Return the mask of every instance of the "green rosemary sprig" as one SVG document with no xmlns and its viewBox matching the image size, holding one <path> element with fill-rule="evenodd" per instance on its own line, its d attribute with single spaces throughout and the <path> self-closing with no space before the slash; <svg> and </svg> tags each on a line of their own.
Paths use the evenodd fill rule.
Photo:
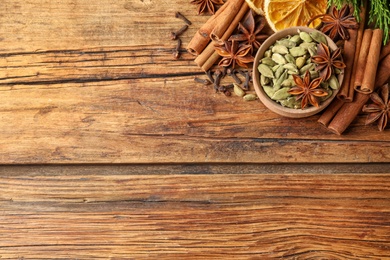
<svg viewBox="0 0 390 260">
<path fill-rule="evenodd" d="M 376 27 L 377 27 L 383 30 L 384 38 L 384 44 L 386 44 L 389 39 L 390 25 L 390 3 L 389 3 L 385 0 L 377 0 L 373 1 L 370 1 L 369 23 L 374 22 L 375 22 Z"/>
<path fill-rule="evenodd" d="M 375 27 L 382 29 L 384 34 L 383 43 L 386 44 L 389 39 L 390 27 L 390 5 L 389 1 L 385 0 L 369 0 L 370 5 L 369 12 L 369 23 L 375 23 Z M 328 6 L 335 5 L 339 9 L 345 4 L 351 4 L 354 10 L 354 15 L 358 22 L 360 19 L 360 8 L 363 4 L 363 0 L 328 0 Z"/>
</svg>

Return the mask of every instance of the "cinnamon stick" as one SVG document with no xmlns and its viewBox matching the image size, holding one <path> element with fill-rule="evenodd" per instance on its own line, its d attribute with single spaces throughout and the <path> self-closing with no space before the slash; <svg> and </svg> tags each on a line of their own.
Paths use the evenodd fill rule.
<svg viewBox="0 0 390 260">
<path fill-rule="evenodd" d="M 390 54 L 390 40 L 386 45 L 382 47 L 381 53 L 379 59 L 380 60 L 381 60 L 389 54 Z"/>
<path fill-rule="evenodd" d="M 215 51 L 214 44 L 215 44 L 212 40 L 207 46 L 194 60 L 196 64 L 200 67 L 202 67 L 206 62 L 213 54 Z"/>
<path fill-rule="evenodd" d="M 347 82 L 345 76 L 344 78 L 343 85 L 337 97 L 341 100 L 345 102 L 352 102 L 355 90 L 354 87 L 355 80 L 357 67 L 360 51 L 362 44 L 365 25 L 366 22 L 367 0 L 363 0 L 363 4 L 360 8 L 360 18 L 359 27 L 356 33 L 356 41 L 354 46 L 352 45 L 353 49 L 349 51 L 345 51 L 345 54 L 351 55 L 352 51 L 354 51 L 353 62 L 351 66 L 352 69 L 349 69 L 351 71 L 349 80 Z M 353 39 L 355 31 L 352 29 L 348 29 L 352 39 Z M 347 41 L 344 47 L 344 50 L 348 50 L 351 44 Z M 346 62 L 348 68 L 348 58 Z M 347 74 L 347 69 L 346 72 Z"/>
<path fill-rule="evenodd" d="M 219 58 L 220 57 L 214 48 L 215 43 L 213 40 L 206 48 L 195 60 L 196 63 L 205 71 L 209 70 L 216 62 Z M 248 12 L 249 8 L 248 4 L 244 1 L 243 0 L 241 8 L 239 6 L 239 11 L 223 35 L 220 39 L 220 40 L 225 41 L 229 38 L 235 29 L 237 28 L 238 24 L 247 12 Z"/>
<path fill-rule="evenodd" d="M 245 0 L 234 0 L 236 1 L 229 0 L 229 2 L 232 1 L 232 5 L 231 3 L 224 13 L 224 17 L 222 21 L 215 26 L 210 35 L 211 40 L 215 41 L 219 41 L 229 27 L 236 16 L 239 12 Z"/>
<path fill-rule="evenodd" d="M 367 59 L 368 54 L 372 37 L 373 31 L 372 29 L 365 29 L 364 32 L 361 47 L 359 51 L 359 56 L 356 71 L 354 83 L 354 89 L 356 90 L 358 86 L 359 88 L 361 85 L 363 80 Z"/>
<path fill-rule="evenodd" d="M 223 14 L 227 7 L 237 0 L 229 0 L 229 1 L 222 5 L 213 16 L 210 17 L 206 22 L 195 34 L 187 46 L 187 51 L 192 54 L 195 55 L 199 55 L 207 45 L 210 41 L 210 35 L 212 31 L 218 23 L 223 22 L 221 19 L 222 14 Z"/>
<path fill-rule="evenodd" d="M 339 110 L 329 125 L 328 129 L 337 134 L 341 135 L 352 122 L 361 111 L 363 107 L 369 99 L 370 95 L 365 94 L 357 92 L 354 101 L 349 103 L 345 103 Z M 388 55 L 379 63 L 379 68 L 376 74 L 374 86 L 377 88 L 383 85 L 390 80 L 390 55 Z"/>
<path fill-rule="evenodd" d="M 339 99 L 345 102 L 352 102 L 353 96 L 353 90 L 355 89 L 350 90 L 350 84 L 354 61 L 355 55 L 357 49 L 357 45 L 358 31 L 353 29 L 348 29 L 350 36 L 349 40 L 346 40 L 344 44 L 344 54 L 343 56 L 346 67 L 344 70 L 344 79 L 339 92 L 337 96 Z"/>
<path fill-rule="evenodd" d="M 340 99 L 334 99 L 330 105 L 329 105 L 321 116 L 318 120 L 319 123 L 327 127 L 339 110 L 343 105 L 344 103 L 345 102 Z"/>
<path fill-rule="evenodd" d="M 364 73 L 363 81 L 361 85 L 356 88 L 357 91 L 365 94 L 369 94 L 373 92 L 375 87 L 375 78 L 378 66 L 378 65 L 382 43 L 383 33 L 382 29 L 374 29 L 373 32 L 368 55 L 366 63 L 366 67 Z"/>
<path fill-rule="evenodd" d="M 199 55 L 207 46 L 211 39 L 210 37 L 213 30 L 217 28 L 217 33 L 222 35 L 226 30 L 234 19 L 240 9 L 244 0 L 229 0 L 203 25 L 196 33 L 189 43 L 187 47 L 188 52 L 194 55 Z"/>
</svg>

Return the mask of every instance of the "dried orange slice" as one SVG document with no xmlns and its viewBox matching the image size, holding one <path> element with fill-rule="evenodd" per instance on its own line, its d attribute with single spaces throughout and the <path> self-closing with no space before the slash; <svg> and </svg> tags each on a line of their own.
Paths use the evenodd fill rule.
<svg viewBox="0 0 390 260">
<path fill-rule="evenodd" d="M 264 0 L 245 0 L 249 7 L 256 12 L 256 13 L 260 15 L 264 15 Z"/>
<path fill-rule="evenodd" d="M 321 14 L 325 14 L 327 10 L 327 4 L 328 0 L 265 0 L 264 7 L 264 11 L 268 22 L 270 26 L 274 31 L 278 31 L 287 28 L 295 26 L 306 26 L 307 22 L 313 17 Z M 315 19 L 309 26 L 315 28 L 321 23 L 321 19 Z"/>
</svg>

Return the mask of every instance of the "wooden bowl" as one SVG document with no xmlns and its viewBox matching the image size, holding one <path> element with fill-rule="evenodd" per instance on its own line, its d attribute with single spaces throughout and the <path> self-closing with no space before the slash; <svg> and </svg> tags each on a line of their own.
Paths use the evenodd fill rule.
<svg viewBox="0 0 390 260">
<path fill-rule="evenodd" d="M 262 103 L 269 109 L 274 112 L 278 114 L 286 117 L 295 118 L 301 118 L 310 116 L 318 113 L 327 107 L 333 100 L 336 96 L 340 88 L 336 90 L 334 90 L 331 96 L 319 105 L 319 107 L 311 106 L 307 107 L 303 109 L 297 109 L 285 107 L 271 99 L 264 91 L 260 83 L 260 74 L 258 70 L 259 61 L 263 58 L 265 51 L 273 44 L 278 40 L 283 38 L 289 35 L 295 35 L 299 33 L 298 31 L 311 32 L 316 31 L 323 34 L 326 38 L 328 43 L 329 48 L 334 51 L 338 48 L 335 43 L 327 36 L 318 30 L 306 27 L 292 27 L 277 32 L 270 36 L 261 46 L 256 54 L 253 66 L 253 77 L 254 87 L 257 94 Z M 338 75 L 338 79 L 341 87 L 343 81 L 344 75 L 344 70 Z"/>
</svg>

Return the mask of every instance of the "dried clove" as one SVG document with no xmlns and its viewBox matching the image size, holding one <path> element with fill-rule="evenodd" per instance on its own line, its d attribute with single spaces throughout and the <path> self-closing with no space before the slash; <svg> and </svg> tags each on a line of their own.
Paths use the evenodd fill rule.
<svg viewBox="0 0 390 260">
<path fill-rule="evenodd" d="M 194 79 L 195 82 L 200 83 L 204 85 L 209 85 L 212 83 L 207 79 L 203 79 L 196 77 Z"/>
<path fill-rule="evenodd" d="M 187 25 L 191 25 L 192 24 L 191 21 L 188 20 L 184 15 L 179 12 L 176 12 L 175 15 L 175 17 L 180 19 L 184 21 Z"/>
<path fill-rule="evenodd" d="M 238 78 L 236 74 L 236 71 L 234 69 L 230 69 L 230 67 L 227 71 L 227 75 L 228 75 L 234 79 L 234 80 L 237 84 L 241 84 L 242 83 L 241 79 Z"/>
<path fill-rule="evenodd" d="M 251 79 L 251 72 L 246 72 L 245 75 L 245 80 L 243 84 L 243 89 L 245 90 L 249 90 L 249 86 Z"/>
<path fill-rule="evenodd" d="M 212 71 L 211 70 L 207 70 L 206 73 L 206 74 L 209 79 L 211 83 L 214 83 L 214 79 L 212 75 Z"/>
<path fill-rule="evenodd" d="M 171 39 L 174 40 L 178 39 L 178 37 L 182 34 L 188 29 L 188 25 L 184 25 L 184 26 L 179 29 L 179 30 L 175 32 L 171 32 Z"/>
<path fill-rule="evenodd" d="M 214 88 L 217 92 L 218 91 L 220 86 L 220 82 L 223 76 L 223 74 L 221 70 L 217 69 L 214 74 L 216 76 L 214 82 Z"/>
<path fill-rule="evenodd" d="M 176 47 L 173 52 L 173 56 L 175 59 L 179 59 L 180 57 L 180 53 L 181 43 L 182 43 L 181 39 L 177 39 L 177 43 Z"/>
</svg>

